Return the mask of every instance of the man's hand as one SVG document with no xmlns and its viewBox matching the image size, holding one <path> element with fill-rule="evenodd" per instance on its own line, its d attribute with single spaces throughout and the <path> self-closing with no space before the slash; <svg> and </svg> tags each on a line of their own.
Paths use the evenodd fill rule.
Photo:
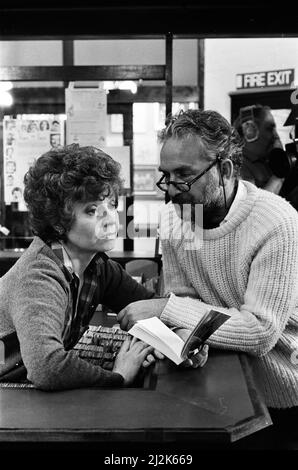
<svg viewBox="0 0 298 470">
<path fill-rule="evenodd" d="M 203 367 L 207 361 L 208 357 L 208 352 L 209 348 L 207 344 L 203 344 L 205 345 L 199 351 L 197 354 L 195 354 L 181 363 L 181 366 L 186 367 L 190 367 L 194 368 Z M 185 341 L 187 340 L 191 333 L 191 330 L 183 328 L 177 328 L 174 332 Z M 193 350 L 195 350 L 196 346 L 195 342 L 195 338 L 194 337 L 193 344 Z"/>
<path fill-rule="evenodd" d="M 206 363 L 208 359 L 208 355 L 209 347 L 207 344 L 203 344 L 202 350 L 201 348 L 198 353 L 195 354 L 189 358 L 186 359 L 181 365 L 185 367 L 189 367 L 194 368 L 203 367 Z"/>
<path fill-rule="evenodd" d="M 159 318 L 166 305 L 168 301 L 168 298 L 156 298 L 158 299 L 153 299 L 137 301 L 130 304 L 120 311 L 117 316 L 117 321 L 120 323 L 121 329 L 128 331 L 133 325 L 136 321 L 149 318 L 156 316 Z"/>
</svg>

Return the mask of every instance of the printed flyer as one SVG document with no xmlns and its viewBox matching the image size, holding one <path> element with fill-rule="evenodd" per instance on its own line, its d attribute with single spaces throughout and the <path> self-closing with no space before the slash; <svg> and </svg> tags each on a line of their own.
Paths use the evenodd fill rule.
<svg viewBox="0 0 298 470">
<path fill-rule="evenodd" d="M 72 81 L 69 86 L 65 91 L 65 98 L 67 119 L 66 142 L 68 144 L 77 143 L 83 146 L 91 145 L 100 148 L 106 145 L 107 123 L 107 99 L 106 92 L 103 88 L 102 84 L 95 88 L 75 88 Z"/>
</svg>

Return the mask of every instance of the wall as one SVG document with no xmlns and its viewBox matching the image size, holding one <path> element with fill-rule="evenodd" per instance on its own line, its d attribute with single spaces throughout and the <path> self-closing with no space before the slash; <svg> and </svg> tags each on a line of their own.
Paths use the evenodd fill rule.
<svg viewBox="0 0 298 470">
<path fill-rule="evenodd" d="M 236 90 L 236 74 L 248 72 L 290 68 L 295 68 L 296 76 L 298 71 L 298 38 L 238 38 L 236 39 L 205 39 L 205 108 L 218 110 L 230 121 L 230 100 L 229 93 Z M 133 64 L 165 64 L 165 41 L 160 39 L 152 40 L 120 39 L 122 40 L 80 40 L 74 42 L 75 49 L 74 56 L 75 65 L 110 65 Z M 62 65 L 62 41 L 0 41 L 0 66 L 19 65 Z M 175 39 L 173 43 L 173 83 L 176 86 L 182 85 L 197 86 L 197 39 Z M 156 213 L 161 200 L 154 201 L 144 201 L 150 213 L 153 224 L 156 224 Z M 136 223 L 146 223 L 145 211 L 139 211 L 143 201 L 136 201 Z M 156 164 L 156 149 L 151 143 L 150 150 L 153 161 L 147 159 L 146 163 Z M 154 85 L 164 85 L 164 82 L 150 82 Z M 142 157 L 134 163 L 145 163 Z M 145 144 L 138 141 L 141 135 L 137 139 L 136 145 Z M 136 245 L 143 246 L 143 242 L 139 240 Z M 151 122 L 148 115 L 146 120 Z M 16 84 L 17 87 L 25 84 Z M 35 87 L 35 82 L 30 84 Z"/>
<path fill-rule="evenodd" d="M 84 40 L 74 41 L 74 59 L 75 65 L 140 65 L 165 64 L 165 41 L 161 39 L 140 40 L 134 39 L 116 40 Z M 0 41 L 0 66 L 21 65 L 62 65 L 62 41 Z M 197 86 L 197 39 L 177 39 L 173 41 L 173 84 L 176 86 L 184 85 Z M 165 82 L 153 82 L 154 86 L 158 84 L 163 85 Z"/>
<path fill-rule="evenodd" d="M 161 39 L 149 40 L 123 40 L 101 40 L 75 41 L 75 65 L 114 65 L 136 64 L 140 65 L 165 64 L 165 41 Z M 180 40 L 173 40 L 173 84 L 176 86 L 182 85 L 197 86 L 197 40 Z M 154 85 L 159 84 L 163 85 L 163 82 L 153 82 Z"/>
<path fill-rule="evenodd" d="M 17 65 L 21 66 L 46 65 L 62 65 L 62 41 L 35 41 L 31 40 L 29 41 L 0 41 L 0 66 L 8 66 Z"/>
<path fill-rule="evenodd" d="M 229 92 L 236 90 L 236 74 L 240 73 L 287 68 L 295 68 L 298 74 L 298 38 L 239 38 L 235 39 L 205 39 L 205 107 L 217 110 L 230 120 L 230 101 Z M 143 64 L 163 64 L 165 60 L 165 41 L 160 39 L 152 40 L 134 40 L 85 40 L 75 41 L 75 52 L 74 57 L 76 65 Z M 11 65 L 62 65 L 62 41 L 0 41 L 0 66 Z M 197 86 L 197 39 L 175 39 L 173 43 L 173 82 L 175 86 L 184 85 Z"/>
<path fill-rule="evenodd" d="M 86 40 L 74 41 L 74 65 L 88 65 L 165 64 L 165 40 L 137 40 Z M 62 41 L 0 41 L 0 66 L 7 66 L 18 65 L 23 66 L 46 65 L 62 65 Z M 135 120 L 134 125 L 136 131 L 135 138 L 135 164 L 147 164 L 158 165 L 158 146 L 156 136 L 157 131 L 156 122 L 161 113 L 155 109 L 161 105 L 147 103 L 148 109 L 144 116 L 134 116 Z M 187 86 L 197 86 L 197 40 L 173 40 L 173 86 Z M 159 199 L 155 200 L 154 195 L 152 200 L 143 200 L 139 198 L 135 201 L 135 223 L 143 225 L 149 224 L 156 227 L 158 208 L 164 202 Z M 137 238 L 134 245 L 137 250 L 154 249 L 155 239 Z M 48 82 L 39 83 L 33 82 L 15 83 L 14 86 L 47 86 L 55 84 Z M 164 86 L 164 82 L 153 81 L 145 84 Z M 133 109 L 136 114 L 142 103 L 138 103 Z M 115 138 L 120 136 L 114 135 L 108 136 L 114 139 L 111 144 L 115 144 Z M 142 152 L 144 148 L 148 150 L 145 157 Z M 118 243 L 116 249 L 121 249 L 121 243 Z"/>
<path fill-rule="evenodd" d="M 298 38 L 239 38 L 235 39 L 206 39 L 205 44 L 205 109 L 215 109 L 221 113 L 230 121 L 230 100 L 229 93 L 236 90 L 236 74 L 240 73 L 257 72 L 282 69 L 295 68 L 296 81 L 298 78 Z"/>
</svg>

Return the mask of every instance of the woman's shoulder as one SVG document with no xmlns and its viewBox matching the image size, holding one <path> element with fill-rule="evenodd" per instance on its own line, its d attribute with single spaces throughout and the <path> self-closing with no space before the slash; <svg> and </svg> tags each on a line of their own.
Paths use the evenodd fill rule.
<svg viewBox="0 0 298 470">
<path fill-rule="evenodd" d="M 45 243 L 42 239 L 38 237 L 34 237 L 33 241 L 24 253 L 19 260 L 21 262 L 25 265 L 30 266 L 38 264 L 38 265 L 47 267 L 51 267 L 56 270 L 59 269 L 59 260 L 52 250 L 51 250 L 50 246 Z"/>
<path fill-rule="evenodd" d="M 20 282 L 25 284 L 34 278 L 44 279 L 48 276 L 56 279 L 62 284 L 67 284 L 65 277 L 58 259 L 49 246 L 42 240 L 39 237 L 35 237 L 31 244 L 11 268 L 3 277 L 3 281 L 16 283 Z"/>
</svg>

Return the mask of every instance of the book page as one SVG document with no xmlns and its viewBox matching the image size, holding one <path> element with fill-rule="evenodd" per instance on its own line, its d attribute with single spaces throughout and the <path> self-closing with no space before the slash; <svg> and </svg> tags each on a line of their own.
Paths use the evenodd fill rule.
<svg viewBox="0 0 298 470">
<path fill-rule="evenodd" d="M 181 357 L 181 352 L 185 342 L 156 317 L 146 319 L 138 321 L 128 332 L 132 335 L 145 342 L 158 350 L 178 365 L 184 360 Z"/>
</svg>

